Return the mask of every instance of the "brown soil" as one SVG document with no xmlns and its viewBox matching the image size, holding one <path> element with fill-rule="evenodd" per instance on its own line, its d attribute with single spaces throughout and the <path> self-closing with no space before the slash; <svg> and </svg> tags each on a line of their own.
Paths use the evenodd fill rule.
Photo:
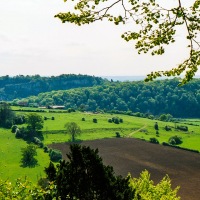
<svg viewBox="0 0 200 200">
<path fill-rule="evenodd" d="M 79 144 L 89 146 L 94 149 L 99 148 L 99 154 L 103 159 L 104 164 L 113 166 L 115 173 L 119 175 L 126 176 L 130 172 L 133 177 L 138 177 L 141 172 L 146 169 L 150 172 L 152 180 L 157 184 L 167 173 L 172 181 L 172 187 L 180 186 L 179 194 L 182 200 L 200 200 L 200 154 L 165 146 L 153 144 L 139 140 L 130 138 L 117 138 L 115 139 L 106 139 L 90 141 L 85 141 Z M 66 155 L 69 151 L 69 143 L 64 143 L 62 144 L 53 144 L 49 146 L 54 149 L 58 149 L 62 151 L 64 159 L 67 159 Z"/>
</svg>

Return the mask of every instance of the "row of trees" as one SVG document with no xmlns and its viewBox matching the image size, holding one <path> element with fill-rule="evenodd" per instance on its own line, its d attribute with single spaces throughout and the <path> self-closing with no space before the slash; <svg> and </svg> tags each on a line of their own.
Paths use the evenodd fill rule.
<svg viewBox="0 0 200 200">
<path fill-rule="evenodd" d="M 200 117 L 200 113 L 195 111 L 200 110 L 200 79 L 196 79 L 192 81 L 186 85 L 179 87 L 176 86 L 179 84 L 179 79 L 173 79 L 169 80 L 164 80 L 156 81 L 148 83 L 140 82 L 115 82 L 108 84 L 103 85 L 90 88 L 80 89 L 76 89 L 64 91 L 54 91 L 46 93 L 42 93 L 37 96 L 33 96 L 21 101 L 26 101 L 30 104 L 33 103 L 37 103 L 41 105 L 65 105 L 66 108 L 71 108 L 78 109 L 82 111 L 97 111 L 102 110 L 107 112 L 110 111 L 121 111 L 129 113 L 146 113 L 149 115 L 159 115 L 165 113 L 169 113 L 175 117 Z M 16 99 L 13 103 L 17 103 Z"/>
</svg>

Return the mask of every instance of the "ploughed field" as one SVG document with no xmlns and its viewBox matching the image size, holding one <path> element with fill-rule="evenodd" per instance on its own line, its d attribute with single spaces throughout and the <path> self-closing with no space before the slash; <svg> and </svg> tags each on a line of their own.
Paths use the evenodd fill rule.
<svg viewBox="0 0 200 200">
<path fill-rule="evenodd" d="M 149 171 L 151 175 L 151 179 L 157 184 L 167 173 L 172 181 L 172 187 L 180 186 L 180 189 L 178 193 L 181 197 L 182 200 L 200 200 L 200 154 L 165 146 L 149 143 L 141 140 L 130 138 L 115 138 L 113 139 L 105 139 L 88 141 L 84 141 L 79 144 L 89 146 L 94 149 L 98 148 L 99 154 L 102 158 L 105 165 L 109 165 L 113 166 L 115 173 L 119 175 L 126 176 L 130 171 L 132 177 L 139 177 L 139 175 L 145 168 Z M 57 144 L 56 143 L 48 146 L 54 149 L 58 149 L 62 151 L 63 157 L 65 159 L 67 159 L 66 153 L 70 152 L 69 151 L 69 143 L 63 143 Z"/>
</svg>

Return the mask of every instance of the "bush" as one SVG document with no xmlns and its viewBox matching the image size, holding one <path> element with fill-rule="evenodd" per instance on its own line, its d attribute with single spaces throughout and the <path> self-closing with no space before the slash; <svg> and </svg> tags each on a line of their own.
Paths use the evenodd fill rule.
<svg viewBox="0 0 200 200">
<path fill-rule="evenodd" d="M 21 124 L 25 123 L 25 116 L 23 115 L 17 115 L 16 117 L 15 115 L 14 122 L 16 124 Z"/>
<path fill-rule="evenodd" d="M 116 132 L 116 137 L 119 138 L 121 137 L 119 132 Z"/>
<path fill-rule="evenodd" d="M 16 130 L 15 137 L 18 138 L 26 139 L 29 138 L 29 134 L 30 135 L 28 131 L 25 127 L 20 127 L 22 128 L 17 128 Z"/>
<path fill-rule="evenodd" d="M 17 128 L 18 129 L 17 125 L 13 125 L 11 128 L 11 132 L 14 133 L 16 133 Z"/>
<path fill-rule="evenodd" d="M 108 122 L 111 123 L 112 123 L 112 119 L 108 119 Z"/>
<path fill-rule="evenodd" d="M 168 143 L 172 145 L 178 145 L 182 143 L 182 138 L 178 136 L 173 136 L 169 138 Z"/>
<path fill-rule="evenodd" d="M 58 150 L 53 150 L 51 149 L 49 154 L 50 158 L 51 161 L 55 162 L 59 162 L 62 158 L 62 153 Z"/>
<path fill-rule="evenodd" d="M 85 118 L 82 118 L 82 121 L 85 121 Z"/>
<path fill-rule="evenodd" d="M 55 120 L 55 117 L 54 116 L 50 119 Z"/>
<path fill-rule="evenodd" d="M 177 129 L 184 131 L 188 131 L 188 127 L 186 126 L 177 126 Z"/>
<path fill-rule="evenodd" d="M 45 153 L 48 153 L 49 152 L 49 148 L 46 146 L 43 147 Z"/>
<path fill-rule="evenodd" d="M 159 144 L 159 141 L 155 138 L 150 138 L 150 142 L 155 144 Z"/>
<path fill-rule="evenodd" d="M 41 148 L 43 148 L 44 144 L 43 143 L 39 138 L 35 137 L 33 139 L 33 143 L 37 145 Z"/>
<path fill-rule="evenodd" d="M 112 122 L 116 123 L 114 124 L 119 124 L 120 122 L 119 118 L 117 117 L 113 117 L 112 120 Z"/>
<path fill-rule="evenodd" d="M 166 131 L 171 131 L 171 127 L 170 127 L 166 125 L 165 128 Z"/>
<path fill-rule="evenodd" d="M 97 123 L 97 119 L 95 117 L 93 120 L 94 123 Z"/>
</svg>

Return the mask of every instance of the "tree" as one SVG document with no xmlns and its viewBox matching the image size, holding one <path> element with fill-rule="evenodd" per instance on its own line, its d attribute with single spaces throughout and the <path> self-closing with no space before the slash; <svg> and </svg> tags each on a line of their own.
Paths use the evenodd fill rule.
<svg viewBox="0 0 200 200">
<path fill-rule="evenodd" d="M 156 121 L 154 125 L 155 130 L 159 130 L 158 123 Z"/>
<path fill-rule="evenodd" d="M 172 68 L 171 70 L 154 72 L 147 75 L 146 81 L 149 81 L 161 76 L 175 76 L 186 72 L 181 84 L 184 84 L 192 79 L 197 71 L 200 64 L 200 49 L 199 51 L 200 44 L 198 36 L 200 31 L 200 21 L 199 17 L 200 7 L 200 0 L 195 0 L 189 5 L 184 5 L 183 0 L 176 0 L 177 4 L 168 8 L 167 3 L 162 4 L 162 2 L 158 4 L 155 0 L 149 0 L 145 1 L 133 0 L 127 1 L 121 0 L 117 0 L 109 2 L 102 0 L 77 0 L 77 1 L 74 7 L 74 12 L 59 13 L 54 17 L 58 17 L 63 23 L 70 22 L 80 26 L 80 25 L 92 23 L 101 20 L 106 19 L 114 23 L 115 25 L 124 24 L 131 21 L 139 27 L 139 31 L 127 31 L 121 37 L 126 41 L 136 40 L 135 47 L 139 54 L 151 52 L 151 55 L 160 55 L 164 54 L 166 45 L 174 43 L 177 36 L 177 29 L 182 27 L 187 31 L 183 31 L 185 34 L 185 38 L 188 42 L 187 49 L 188 47 L 189 54 L 188 58 L 176 67 Z M 116 8 L 118 12 L 113 12 Z"/>
<path fill-rule="evenodd" d="M 98 149 L 94 150 L 89 147 L 79 145 L 75 144 L 70 146 L 70 152 L 67 156 L 70 161 L 60 161 L 60 164 L 55 168 L 53 164 L 51 163 L 48 168 L 45 168 L 45 171 L 50 182 L 54 182 L 56 190 L 55 194 L 56 199 L 66 199 L 67 196 L 69 200 L 70 199 L 80 199 L 87 200 L 92 199 L 100 200 L 104 199 L 109 200 L 128 200 L 132 199 L 134 192 L 129 186 L 129 177 L 123 178 L 120 176 L 115 176 L 112 166 L 105 166 L 102 161 L 98 154 Z"/>
<path fill-rule="evenodd" d="M 135 195 L 133 199 L 136 200 L 142 199 L 155 200 L 155 199 L 158 200 L 180 200 L 180 198 L 177 194 L 179 187 L 177 187 L 173 190 L 171 187 L 171 181 L 169 177 L 169 176 L 166 175 L 157 185 L 154 185 L 154 182 L 150 179 L 150 175 L 148 171 L 146 170 L 141 173 L 139 178 L 136 178 L 130 179 L 130 187 L 135 190 Z"/>
<path fill-rule="evenodd" d="M 81 130 L 79 126 L 74 122 L 69 122 L 71 123 L 66 123 L 64 127 L 66 128 L 68 134 L 69 133 L 71 135 L 72 141 L 73 143 L 75 141 L 75 137 L 79 135 L 81 132 Z"/>
<path fill-rule="evenodd" d="M 32 144 L 30 144 L 26 147 L 21 149 L 22 155 L 22 157 L 21 162 L 23 167 L 33 167 L 38 164 L 36 163 L 38 162 L 36 158 L 35 157 L 37 154 L 36 150 L 36 146 Z"/>
<path fill-rule="evenodd" d="M 43 127 L 43 122 L 44 124 L 42 116 L 39 115 L 35 113 L 30 113 L 32 114 L 28 114 L 27 117 L 26 121 L 28 125 L 27 128 L 30 132 L 32 136 L 38 131 L 42 129 Z"/>
<path fill-rule="evenodd" d="M 10 105 L 4 102 L 0 104 L 0 126 L 3 127 L 7 128 L 11 128 L 12 124 L 13 124 L 14 116 L 15 116 L 13 111 L 11 110 Z"/>
</svg>

